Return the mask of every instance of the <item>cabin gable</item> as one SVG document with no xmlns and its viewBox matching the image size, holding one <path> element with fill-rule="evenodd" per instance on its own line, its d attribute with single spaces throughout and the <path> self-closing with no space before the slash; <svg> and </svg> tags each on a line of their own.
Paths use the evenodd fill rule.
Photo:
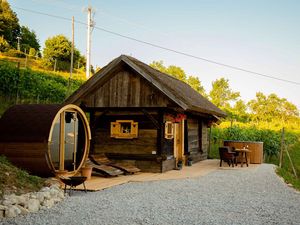
<svg viewBox="0 0 300 225">
<path fill-rule="evenodd" d="M 85 94 L 81 100 L 87 107 L 130 107 L 167 107 L 171 105 L 176 106 L 172 101 L 149 82 L 132 69 L 128 67 L 123 66 L 123 69 L 119 70 L 114 74 L 110 75 L 110 79 L 106 80 L 104 83 L 98 82 L 99 84 L 89 92 Z"/>
</svg>

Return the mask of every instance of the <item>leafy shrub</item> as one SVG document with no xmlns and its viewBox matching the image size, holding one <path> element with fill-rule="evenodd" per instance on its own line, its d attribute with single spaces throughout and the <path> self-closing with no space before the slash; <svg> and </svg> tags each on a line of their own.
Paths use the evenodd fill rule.
<svg viewBox="0 0 300 225">
<path fill-rule="evenodd" d="M 29 52 L 29 56 L 32 57 L 36 56 L 36 50 L 34 48 L 30 48 Z"/>
<path fill-rule="evenodd" d="M 18 50 L 14 49 L 9 49 L 4 55 L 12 57 L 23 58 L 27 57 L 26 56 L 26 54 Z"/>
<path fill-rule="evenodd" d="M 3 36 L 0 36 L 0 50 L 1 52 L 5 52 L 8 51 L 8 50 L 10 47 L 9 43 L 5 40 Z"/>
</svg>

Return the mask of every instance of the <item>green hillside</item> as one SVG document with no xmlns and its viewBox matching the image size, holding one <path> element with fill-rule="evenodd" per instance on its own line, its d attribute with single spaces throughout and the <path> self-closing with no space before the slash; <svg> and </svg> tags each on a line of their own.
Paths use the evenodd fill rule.
<svg viewBox="0 0 300 225">
<path fill-rule="evenodd" d="M 73 92 L 84 82 L 82 74 L 75 74 L 72 79 L 69 80 L 69 74 L 60 72 L 43 71 L 40 69 L 32 69 L 19 66 L 24 63 L 24 59 L 14 58 L 2 58 L 0 61 L 0 98 L 1 102 L 0 109 L 0 116 L 10 106 L 17 103 L 61 103 L 67 96 Z M 39 65 L 38 61 L 32 59 L 31 64 L 35 68 Z"/>
</svg>

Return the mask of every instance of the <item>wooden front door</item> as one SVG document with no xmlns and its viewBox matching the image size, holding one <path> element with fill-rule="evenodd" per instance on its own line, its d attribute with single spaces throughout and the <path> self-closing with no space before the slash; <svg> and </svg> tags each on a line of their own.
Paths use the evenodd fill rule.
<svg viewBox="0 0 300 225">
<path fill-rule="evenodd" d="M 174 123 L 174 156 L 176 159 L 176 164 L 177 166 L 177 162 L 181 160 L 183 162 L 183 166 L 185 164 L 184 147 L 184 120 L 180 120 L 182 121 L 178 123 Z"/>
</svg>

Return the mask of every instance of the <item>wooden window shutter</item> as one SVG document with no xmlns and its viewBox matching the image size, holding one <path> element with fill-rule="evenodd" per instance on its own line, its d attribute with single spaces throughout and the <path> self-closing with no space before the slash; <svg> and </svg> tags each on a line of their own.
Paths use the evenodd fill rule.
<svg viewBox="0 0 300 225">
<path fill-rule="evenodd" d="M 116 122 L 111 122 L 111 137 L 117 137 L 120 133 L 120 123 Z"/>
<path fill-rule="evenodd" d="M 132 137 L 138 137 L 138 122 L 132 122 L 131 125 L 131 133 Z"/>
</svg>

